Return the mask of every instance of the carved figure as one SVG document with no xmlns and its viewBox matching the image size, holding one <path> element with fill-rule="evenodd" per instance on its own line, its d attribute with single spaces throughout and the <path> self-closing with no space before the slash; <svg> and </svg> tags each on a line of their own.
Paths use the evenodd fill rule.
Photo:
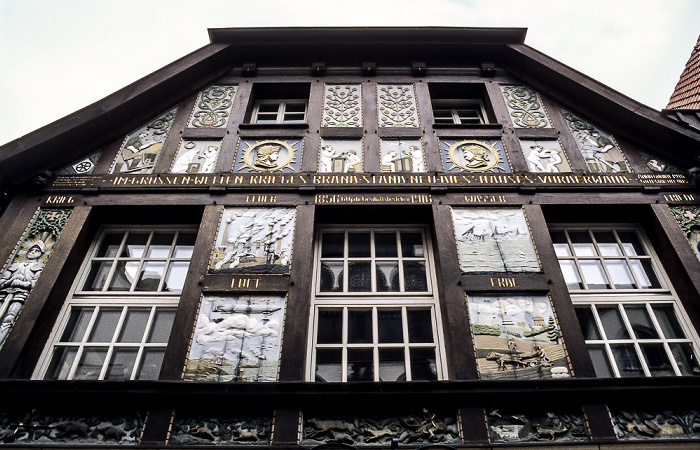
<svg viewBox="0 0 700 450">
<path fill-rule="evenodd" d="M 173 173 L 185 173 L 189 172 L 202 173 L 209 173 L 213 172 L 219 147 L 213 145 L 209 145 L 198 150 L 194 148 L 184 153 L 176 161 L 172 170 Z M 197 170 L 192 169 L 196 166 Z"/>
<path fill-rule="evenodd" d="M 555 167 L 562 162 L 562 158 L 556 150 L 546 150 L 541 146 L 535 145 L 530 147 L 532 150 L 527 158 L 528 169 L 533 172 L 560 172 L 559 168 Z M 546 165 L 542 164 L 546 161 Z"/>
<path fill-rule="evenodd" d="M 236 441 L 257 442 L 259 441 L 258 433 L 256 428 L 251 431 L 244 431 L 240 427 L 232 431 L 237 436 L 232 440 Z"/>
<path fill-rule="evenodd" d="M 95 429 L 94 433 L 95 432 L 104 436 L 104 441 L 113 440 L 119 442 L 126 435 L 125 431 L 119 428 L 112 426 L 108 426 L 104 427 Z"/>
<path fill-rule="evenodd" d="M 277 145 L 265 145 L 258 148 L 256 154 L 254 165 L 259 167 L 268 169 L 273 168 L 277 168 L 278 164 L 277 161 L 279 157 L 279 153 L 281 149 L 281 147 Z"/>
<path fill-rule="evenodd" d="M 377 440 L 383 437 L 393 436 L 394 434 L 393 430 L 388 429 L 374 430 L 369 428 L 365 428 L 365 434 L 370 435 L 365 440 L 366 443 L 372 441 Z"/>
<path fill-rule="evenodd" d="M 305 422 L 317 429 L 313 431 L 306 436 L 308 438 L 314 438 L 314 437 L 327 432 L 334 431 L 334 430 L 343 432 L 349 431 L 345 424 L 339 420 L 321 420 L 314 418 L 309 419 Z"/>
<path fill-rule="evenodd" d="M 506 364 L 509 364 L 515 366 L 515 368 L 523 368 L 529 365 L 523 361 L 522 358 L 516 355 L 511 355 L 503 354 L 495 352 L 491 352 L 487 354 L 486 359 L 489 360 L 496 361 L 499 366 L 499 370 L 503 371 L 507 370 Z"/>
<path fill-rule="evenodd" d="M 340 443 L 353 444 L 356 442 L 352 438 L 349 433 L 345 432 L 337 432 L 331 429 L 330 433 L 332 437 L 326 441 L 329 442 L 333 442 Z"/>
<path fill-rule="evenodd" d="M 381 163 L 381 171 L 385 172 L 387 171 L 391 172 L 395 172 L 396 170 L 394 162 L 399 159 L 398 152 L 394 150 L 391 150 L 382 158 Z"/>
<path fill-rule="evenodd" d="M 69 422 L 65 422 L 60 424 L 56 427 L 59 431 L 56 437 L 61 438 L 67 436 L 87 437 L 88 435 L 89 428 L 88 424 L 84 422 L 71 421 Z"/>
<path fill-rule="evenodd" d="M 198 427 L 189 433 L 191 436 L 212 441 L 216 441 L 211 430 L 205 427 Z"/>
<path fill-rule="evenodd" d="M 438 420 L 436 414 L 430 413 L 427 409 L 423 409 L 423 419 L 416 416 L 411 416 L 403 420 L 403 422 L 407 427 L 415 429 L 414 434 L 406 436 L 402 441 L 405 443 L 415 441 L 422 438 L 426 438 L 430 439 L 434 438 L 436 433 L 440 432 L 441 434 L 445 429 L 445 424 L 441 421 Z"/>
<path fill-rule="evenodd" d="M 412 159 L 412 164 L 413 172 L 425 172 L 425 164 L 423 154 L 421 150 L 418 146 L 412 145 L 409 148 L 409 152 Z"/>
<path fill-rule="evenodd" d="M 321 148 L 321 153 L 319 161 L 319 172 L 332 172 L 332 159 L 335 154 L 335 152 L 332 145 L 328 144 Z"/>
<path fill-rule="evenodd" d="M 480 168 L 488 165 L 488 155 L 487 151 L 483 148 L 479 146 L 475 145 L 470 145 L 465 147 L 461 147 L 462 155 L 465 161 L 465 167 L 470 168 Z"/>
<path fill-rule="evenodd" d="M 553 441 L 557 435 L 561 435 L 565 434 L 569 429 L 565 427 L 561 429 L 551 429 L 545 428 L 538 424 L 532 424 L 533 428 L 535 431 L 535 437 L 542 439 L 548 439 Z"/>
</svg>

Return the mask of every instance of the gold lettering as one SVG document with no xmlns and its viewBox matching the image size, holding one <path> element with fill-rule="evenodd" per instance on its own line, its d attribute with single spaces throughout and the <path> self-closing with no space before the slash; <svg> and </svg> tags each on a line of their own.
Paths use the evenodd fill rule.
<svg viewBox="0 0 700 450">
<path fill-rule="evenodd" d="M 490 282 L 492 287 L 499 287 L 499 288 L 503 287 L 507 288 L 514 287 L 519 287 L 516 277 L 491 277 Z"/>
<path fill-rule="evenodd" d="M 278 200 L 276 195 L 247 195 L 246 198 L 245 202 L 248 203 L 274 203 Z"/>
<path fill-rule="evenodd" d="M 232 278 L 231 284 L 231 288 L 248 289 L 257 289 L 260 284 L 260 278 Z"/>
</svg>

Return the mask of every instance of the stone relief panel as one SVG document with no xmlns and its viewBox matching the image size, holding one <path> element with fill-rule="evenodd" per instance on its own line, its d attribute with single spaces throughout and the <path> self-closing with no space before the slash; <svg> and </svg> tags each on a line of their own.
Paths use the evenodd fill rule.
<svg viewBox="0 0 700 450">
<path fill-rule="evenodd" d="M 233 172 L 254 173 L 259 172 L 266 173 L 279 172 L 288 173 L 299 172 L 303 141 L 301 140 L 264 140 L 260 141 L 247 139 L 241 139 L 239 145 L 237 158 L 234 162 Z"/>
<path fill-rule="evenodd" d="M 75 162 L 67 167 L 57 172 L 56 175 L 62 176 L 83 175 L 87 175 L 92 173 L 97 163 L 102 155 L 102 151 L 100 150 L 91 154 L 87 157 Z"/>
<path fill-rule="evenodd" d="M 463 273 L 496 272 L 540 272 L 540 267 L 526 219 L 521 209 L 505 208 L 452 208 L 452 215 L 460 262 L 460 268 Z"/>
<path fill-rule="evenodd" d="M 397 438 L 401 444 L 414 445 L 440 444 L 447 445 L 456 445 L 461 443 L 460 432 L 456 417 L 438 414 L 423 408 L 422 411 L 400 416 L 378 415 L 367 417 L 347 417 L 335 416 L 331 417 L 310 415 L 304 417 L 301 440 L 302 445 L 313 446 L 322 444 L 339 443 L 353 445 L 390 445 L 392 439 Z"/>
<path fill-rule="evenodd" d="M 562 114 L 573 136 L 590 172 L 611 173 L 627 173 L 631 172 L 629 164 L 621 150 L 611 135 L 588 123 L 569 112 L 562 109 Z"/>
<path fill-rule="evenodd" d="M 520 144 L 528 166 L 529 171 L 534 172 L 571 172 L 571 170 L 567 157 L 558 140 L 529 140 L 521 139 Z"/>
<path fill-rule="evenodd" d="M 326 84 L 324 87 L 324 99 L 322 125 L 324 127 L 362 127 L 362 86 L 359 84 L 351 84 L 347 85 L 337 84 Z"/>
<path fill-rule="evenodd" d="M 173 109 L 155 119 L 127 136 L 119 151 L 115 162 L 110 173 L 149 174 L 153 172 L 153 168 L 175 118 L 177 111 L 177 107 Z"/>
<path fill-rule="evenodd" d="M 205 416 L 176 417 L 172 427 L 172 433 L 167 445 L 176 446 L 210 445 L 234 446 L 269 446 L 272 429 L 272 419 L 268 417 L 238 417 L 221 415 L 215 417 Z"/>
<path fill-rule="evenodd" d="M 125 444 L 138 445 L 143 426 L 143 422 L 138 415 L 124 416 L 59 416 L 49 415 L 33 411 L 29 413 L 17 414 L 7 413 L 0 415 L 0 444 L 60 445 L 74 444 L 87 445 L 104 445 Z"/>
<path fill-rule="evenodd" d="M 221 140 L 182 140 L 170 173 L 213 173 L 216 167 L 216 164 L 221 146 Z"/>
<path fill-rule="evenodd" d="M 420 139 L 380 139 L 380 172 L 426 172 L 425 158 L 422 143 Z"/>
<path fill-rule="evenodd" d="M 226 208 L 223 213 L 209 267 L 209 273 L 238 273 L 271 274 L 288 273 L 292 250 L 296 209 L 292 208 Z"/>
<path fill-rule="evenodd" d="M 419 119 L 415 96 L 414 86 L 412 84 L 400 85 L 377 84 L 377 101 L 378 121 L 380 127 L 406 127 L 415 128 L 419 126 Z"/>
<path fill-rule="evenodd" d="M 321 144 L 319 154 L 319 159 L 318 172 L 354 173 L 363 171 L 363 143 L 361 139 L 351 140 L 327 139 L 321 139 Z"/>
<path fill-rule="evenodd" d="M 500 88 L 504 98 L 513 126 L 517 128 L 552 128 L 542 102 L 538 94 L 534 91 L 524 86 L 506 85 L 501 85 Z"/>
<path fill-rule="evenodd" d="M 548 297 L 544 295 L 500 295 L 485 294 L 467 296 L 470 323 L 474 339 L 478 367 L 481 379 L 532 379 L 565 378 L 570 377 L 566 355 L 557 321 Z"/>
<path fill-rule="evenodd" d="M 490 441 L 494 444 L 521 442 L 565 442 L 590 441 L 586 428 L 584 416 L 580 413 L 571 413 L 565 414 L 553 412 L 545 412 L 522 414 L 522 412 L 514 414 L 507 411 L 503 411 L 498 408 L 491 408 L 487 415 L 487 422 Z"/>
<path fill-rule="evenodd" d="M 28 296 L 39 278 L 50 255 L 72 212 L 72 208 L 60 209 L 50 209 L 40 208 L 10 258 L 0 276 L 0 345 L 1 347 L 15 322 Z"/>
<path fill-rule="evenodd" d="M 225 128 L 227 125 L 237 90 L 237 86 L 233 85 L 213 85 L 201 92 L 198 97 L 189 122 L 187 127 L 204 128 Z"/>
<path fill-rule="evenodd" d="M 668 163 L 662 159 L 641 151 L 638 152 L 641 158 L 647 167 L 651 172 L 662 173 L 684 173 L 683 171 L 672 165 Z"/>
<path fill-rule="evenodd" d="M 188 381 L 239 382 L 273 382 L 277 381 L 282 329 L 285 310 L 285 297 L 280 295 L 212 295 L 204 294 L 201 304 L 183 380 Z"/>
<path fill-rule="evenodd" d="M 508 160 L 503 143 L 499 140 L 473 140 L 440 140 L 439 144 L 441 149 L 441 153 L 443 160 L 443 165 L 445 172 L 450 172 L 457 173 L 461 172 L 482 173 L 510 173 L 511 169 Z"/>
<path fill-rule="evenodd" d="M 667 439 L 700 439 L 700 412 L 696 410 L 667 410 L 665 411 L 647 411 L 641 412 L 611 411 L 614 428 L 619 440 Z"/>
<path fill-rule="evenodd" d="M 670 210 L 676 219 L 681 229 L 698 259 L 700 260 L 700 207 L 696 206 L 670 206 Z"/>
</svg>

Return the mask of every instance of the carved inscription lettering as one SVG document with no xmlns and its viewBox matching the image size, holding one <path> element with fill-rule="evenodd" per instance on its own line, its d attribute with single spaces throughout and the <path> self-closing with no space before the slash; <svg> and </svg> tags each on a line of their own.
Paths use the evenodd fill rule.
<svg viewBox="0 0 700 450">
<path fill-rule="evenodd" d="M 71 196 L 49 196 L 46 200 L 46 204 L 73 204 L 75 199 Z"/>
<path fill-rule="evenodd" d="M 491 277 L 490 282 L 492 287 L 519 287 L 518 283 L 517 278 L 513 277 Z"/>
<path fill-rule="evenodd" d="M 432 196 L 429 194 L 392 195 L 383 195 L 379 194 L 373 195 L 354 195 L 332 194 L 316 194 L 315 201 L 316 204 L 350 204 L 357 203 L 361 204 L 374 203 L 397 203 L 420 204 L 428 204 L 432 203 Z"/>
<path fill-rule="evenodd" d="M 664 200 L 668 202 L 693 202 L 697 200 L 696 194 L 690 194 L 681 193 L 677 194 L 664 194 Z"/>
<path fill-rule="evenodd" d="M 261 279 L 259 278 L 242 278 L 234 277 L 231 281 L 231 288 L 248 289 L 256 289 L 259 287 Z"/>
<path fill-rule="evenodd" d="M 465 202 L 470 203 L 506 203 L 506 195 L 465 195 L 464 198 Z"/>
<path fill-rule="evenodd" d="M 245 202 L 248 203 L 276 203 L 277 201 L 277 196 L 275 195 L 247 195 L 246 198 Z"/>
</svg>

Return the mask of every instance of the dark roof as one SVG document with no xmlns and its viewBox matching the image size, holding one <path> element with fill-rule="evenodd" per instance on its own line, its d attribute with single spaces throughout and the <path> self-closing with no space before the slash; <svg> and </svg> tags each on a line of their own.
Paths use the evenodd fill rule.
<svg viewBox="0 0 700 450">
<path fill-rule="evenodd" d="M 699 36 L 688 61 L 684 69 L 666 108 L 669 109 L 696 109 L 700 110 L 700 36 Z"/>
</svg>

